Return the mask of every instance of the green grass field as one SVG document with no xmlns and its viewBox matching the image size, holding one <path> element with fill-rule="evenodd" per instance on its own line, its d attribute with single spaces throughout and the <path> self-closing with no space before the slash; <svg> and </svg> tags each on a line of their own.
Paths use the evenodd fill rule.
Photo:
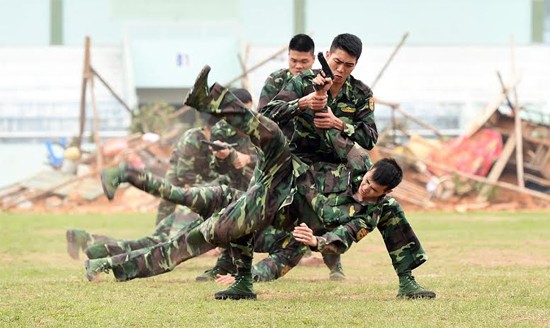
<svg viewBox="0 0 550 328">
<path fill-rule="evenodd" d="M 108 274 L 101 282 L 88 282 L 84 276 L 83 254 L 78 262 L 70 259 L 66 252 L 65 229 L 75 227 L 120 238 L 134 238 L 151 233 L 154 219 L 153 213 L 100 215 L 22 214 L 0 213 L 0 327 L 276 327 L 550 327 L 550 212 L 495 213 L 416 213 L 409 213 L 409 219 L 431 259 L 414 272 L 417 281 L 438 293 L 435 300 L 396 300 L 397 280 L 379 234 L 375 231 L 353 247 L 342 259 L 347 278 L 345 282 L 330 282 L 327 268 L 298 266 L 279 281 L 255 284 L 258 301 L 215 301 L 212 295 L 221 288 L 214 283 L 197 283 L 193 278 L 214 263 L 214 257 L 201 257 L 182 264 L 172 272 L 155 277 L 118 283 Z"/>
</svg>

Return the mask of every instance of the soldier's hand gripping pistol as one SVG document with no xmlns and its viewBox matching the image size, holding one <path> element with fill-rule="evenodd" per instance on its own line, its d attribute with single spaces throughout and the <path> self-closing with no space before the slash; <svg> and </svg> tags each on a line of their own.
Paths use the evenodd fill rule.
<svg viewBox="0 0 550 328">
<path fill-rule="evenodd" d="M 321 65 L 322 70 L 325 76 L 331 78 L 332 80 L 334 79 L 334 75 L 329 66 L 322 52 L 318 52 L 317 59 L 318 57 L 319 62 Z"/>
<path fill-rule="evenodd" d="M 324 77 L 328 77 L 334 80 L 334 75 L 324 56 L 322 52 L 318 52 L 317 57 L 319 62 L 321 66 L 321 69 L 324 74 Z M 324 86 L 324 84 L 321 85 L 315 84 L 314 85 L 315 90 L 321 90 Z M 327 112 L 327 108 L 317 111 L 319 112 Z"/>
<path fill-rule="evenodd" d="M 201 140 L 202 143 L 205 144 L 209 145 L 214 151 L 219 151 L 224 149 L 233 148 L 239 145 L 238 144 L 238 143 L 225 144 L 221 144 L 212 142 L 205 140 Z"/>
</svg>

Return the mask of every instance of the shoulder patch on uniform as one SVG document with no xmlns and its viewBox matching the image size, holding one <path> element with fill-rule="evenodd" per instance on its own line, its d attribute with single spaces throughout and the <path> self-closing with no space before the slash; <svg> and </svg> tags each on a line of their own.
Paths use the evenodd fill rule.
<svg viewBox="0 0 550 328">
<path fill-rule="evenodd" d="M 372 96 L 369 100 L 368 105 L 368 107 L 370 111 L 374 111 L 375 107 L 375 102 L 373 97 Z"/>
<path fill-rule="evenodd" d="M 281 277 L 287 274 L 287 273 L 293 268 L 287 265 L 281 270 L 281 274 L 280 275 Z"/>
<path fill-rule="evenodd" d="M 355 108 L 349 107 L 345 107 L 341 108 L 342 113 L 343 112 L 349 113 L 353 113 L 357 110 Z"/>
<path fill-rule="evenodd" d="M 361 228 L 363 229 L 360 229 L 357 233 L 356 237 L 357 241 L 359 241 L 367 235 L 367 230 L 365 228 Z"/>
</svg>

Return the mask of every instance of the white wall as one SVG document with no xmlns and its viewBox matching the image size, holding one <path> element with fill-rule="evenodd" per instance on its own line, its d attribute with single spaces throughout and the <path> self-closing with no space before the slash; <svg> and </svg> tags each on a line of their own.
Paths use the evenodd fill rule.
<svg viewBox="0 0 550 328">
<path fill-rule="evenodd" d="M 393 0 L 389 1 L 371 0 L 305 0 L 305 31 L 314 34 L 316 41 L 327 43 L 338 33 L 347 32 L 356 34 L 371 45 L 392 45 L 405 32 L 411 32 L 410 45 L 506 45 L 510 35 L 514 35 L 518 44 L 529 44 L 531 39 L 531 0 Z M 294 32 L 294 0 L 267 1 L 247 0 L 189 0 L 183 1 L 161 0 L 154 1 L 134 0 L 63 0 L 63 39 L 66 45 L 80 45 L 86 35 L 90 35 L 98 45 L 120 44 L 126 27 L 136 24 L 180 23 L 206 24 L 233 23 L 239 26 L 240 36 L 243 41 L 259 46 L 284 44 Z M 50 1 L 44 0 L 0 0 L 0 45 L 43 45 L 49 42 Z M 546 0 L 546 9 L 550 6 Z"/>
<path fill-rule="evenodd" d="M 369 44 L 376 45 L 386 45 L 393 44 L 406 32 L 410 32 L 409 44 L 414 45 L 500 45 L 507 44 L 510 35 L 514 35 L 518 44 L 529 44 L 531 39 L 531 0 L 413 0 L 393 0 L 389 1 L 367 0 L 345 0 L 336 2 L 331 0 L 307 1 L 307 31 L 313 32 L 319 42 L 329 43 L 335 35 L 346 32 L 356 34 Z"/>
<path fill-rule="evenodd" d="M 41 0 L 22 0 L 18 1 L 8 0 L 0 0 L 0 46 L 5 45 L 15 45 L 20 46 L 35 45 L 48 45 L 50 41 L 50 18 L 49 1 Z"/>
<path fill-rule="evenodd" d="M 500 71 L 505 83 L 512 79 L 512 51 L 510 46 L 449 46 L 445 47 L 415 46 L 405 44 L 396 55 L 374 88 L 374 93 L 378 98 L 401 103 L 403 109 L 428 121 L 438 116 L 458 117 L 460 128 L 466 127 L 472 118 L 479 114 L 480 109 L 500 93 L 501 88 L 496 72 Z M 520 104 L 527 105 L 531 109 L 541 110 L 550 115 L 550 94 L 547 87 L 550 83 L 550 47 L 540 46 L 516 46 L 515 51 L 515 64 L 520 80 L 518 87 L 518 96 Z M 370 86 L 393 51 L 395 47 L 365 45 L 358 66 L 352 74 Z M 257 101 L 264 80 L 269 73 L 286 65 L 286 52 L 250 75 L 254 100 Z M 251 52 L 250 66 L 268 57 L 280 48 L 254 47 Z M 388 117 L 390 113 L 387 107 L 377 106 L 377 118 Z M 327 49 L 329 44 L 316 46 L 320 49 Z"/>
</svg>

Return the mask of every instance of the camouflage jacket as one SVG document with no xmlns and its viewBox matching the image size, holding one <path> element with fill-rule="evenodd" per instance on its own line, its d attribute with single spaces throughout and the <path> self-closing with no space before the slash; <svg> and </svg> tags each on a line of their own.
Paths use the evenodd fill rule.
<svg viewBox="0 0 550 328">
<path fill-rule="evenodd" d="M 334 174 L 333 182 L 338 188 L 331 187 L 329 193 L 323 192 L 323 186 L 319 186 L 313 183 L 316 170 L 310 169 L 296 181 L 294 196 L 292 200 L 279 210 L 272 224 L 276 229 L 290 230 L 298 223 L 305 222 L 314 230 L 314 234 L 318 236 L 319 244 L 317 250 L 321 252 L 341 254 L 347 251 L 354 242 L 358 242 L 377 227 L 382 230 L 381 226 L 395 225 L 406 220 L 404 212 L 398 202 L 391 196 L 382 196 L 378 201 L 370 203 L 361 203 L 353 198 L 353 194 L 360 182 L 354 181 L 347 170 L 342 168 L 342 164 L 334 164 L 338 167 Z M 190 206 L 195 212 L 205 208 L 212 212 L 224 208 L 244 193 L 232 188 L 222 186 L 217 188 L 201 191 L 200 196 L 192 201 Z M 332 191 L 339 188 L 342 189 L 336 193 Z"/>
<path fill-rule="evenodd" d="M 240 136 L 235 130 L 236 129 L 223 120 L 219 120 L 211 129 L 211 141 L 218 140 L 230 144 L 235 143 L 238 145 L 231 149 L 230 155 L 224 159 L 219 159 L 214 156 L 210 166 L 217 172 L 221 174 L 227 174 L 231 182 L 231 186 L 245 191 L 252 177 L 257 161 L 257 154 L 255 146 L 252 143 L 247 135 Z M 251 157 L 251 161 L 247 166 L 240 169 L 236 169 L 233 164 L 233 163 L 237 156 L 237 151 L 241 153 L 249 155 Z"/>
<path fill-rule="evenodd" d="M 260 109 L 266 106 L 281 90 L 293 76 L 289 69 L 281 69 L 271 73 L 265 81 L 263 87 L 261 91 L 260 97 L 257 108 Z"/>
<path fill-rule="evenodd" d="M 318 160 L 340 162 L 344 159 L 335 156 L 331 143 L 327 139 L 326 133 L 336 129 L 322 130 L 316 129 L 313 123 L 314 111 L 307 109 L 302 111 L 298 107 L 298 99 L 314 91 L 312 80 L 316 76 L 317 70 L 306 70 L 289 80 L 288 82 L 275 98 L 264 107 L 259 109 L 261 113 L 275 121 L 280 126 L 290 142 L 291 151 L 296 154 L 307 163 L 312 163 Z M 355 142 L 366 149 L 372 149 L 377 142 L 378 134 L 374 118 L 374 102 L 370 88 L 354 78 L 350 76 L 344 84 L 336 97 L 328 93 L 328 105 L 334 114 L 346 124 L 343 132 L 337 131 L 351 143 Z"/>
<path fill-rule="evenodd" d="M 315 230 L 316 235 L 322 234 L 318 239 L 319 244 L 317 250 L 321 252 L 341 254 L 348 250 L 354 242 L 358 242 L 380 225 L 387 225 L 406 220 L 404 212 L 399 203 L 391 196 L 383 196 L 375 202 L 369 203 L 361 203 L 353 198 L 353 190 L 357 189 L 350 183 L 345 191 L 327 194 L 319 193 L 315 188 L 304 184 L 302 179 L 298 187 L 298 194 L 303 195 L 317 217 L 313 219 L 321 220 Z"/>
<path fill-rule="evenodd" d="M 205 131 L 201 128 L 191 128 L 183 133 L 176 145 L 173 151 L 170 159 L 171 169 L 174 176 L 177 181 L 179 186 L 188 186 L 196 184 L 200 184 L 213 181 L 220 176 L 210 168 L 210 164 L 213 160 L 213 155 L 210 151 L 207 145 L 200 141 L 206 139 Z"/>
</svg>

